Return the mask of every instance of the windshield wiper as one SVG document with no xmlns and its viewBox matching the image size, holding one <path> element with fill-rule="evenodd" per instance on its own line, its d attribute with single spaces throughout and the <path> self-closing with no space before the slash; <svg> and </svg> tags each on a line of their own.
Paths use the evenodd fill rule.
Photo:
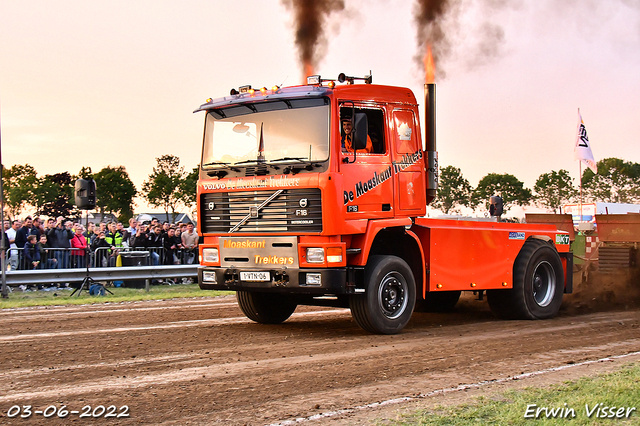
<svg viewBox="0 0 640 426">
<path fill-rule="evenodd" d="M 285 157 L 281 158 L 268 161 L 271 163 L 282 161 L 300 161 L 306 163 L 307 163 L 307 158 L 305 157 Z"/>
<path fill-rule="evenodd" d="M 206 163 L 201 166 L 204 167 L 213 165 L 217 165 L 230 166 L 230 163 L 226 162 L 213 161 Z"/>
<path fill-rule="evenodd" d="M 311 171 L 315 167 L 320 167 L 321 162 L 317 161 L 311 161 L 306 158 L 308 157 L 285 157 L 277 159 L 269 161 L 270 165 L 276 162 L 291 161 L 295 161 L 300 164 L 305 166 L 298 167 L 294 164 L 286 165 L 283 171 L 284 174 L 296 174 L 303 170 Z"/>
<path fill-rule="evenodd" d="M 253 159 L 251 160 L 246 160 L 234 163 L 234 166 L 237 165 L 254 163 L 259 164 L 264 163 L 264 161 L 262 160 L 257 159 Z"/>
<path fill-rule="evenodd" d="M 223 166 L 223 167 L 213 170 L 206 171 L 209 176 L 217 176 L 218 178 L 222 178 L 228 174 L 228 172 L 222 169 L 228 169 L 235 172 L 240 172 L 240 169 L 234 167 L 227 162 L 211 161 L 212 162 L 204 163 L 202 167 L 210 166 L 215 165 Z"/>
</svg>

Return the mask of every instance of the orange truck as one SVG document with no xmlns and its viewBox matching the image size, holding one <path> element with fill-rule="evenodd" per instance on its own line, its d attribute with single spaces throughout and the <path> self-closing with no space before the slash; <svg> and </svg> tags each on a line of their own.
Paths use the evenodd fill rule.
<svg viewBox="0 0 640 426">
<path fill-rule="evenodd" d="M 506 319 L 544 319 L 556 316 L 564 293 L 572 291 L 572 262 L 568 234 L 550 225 L 518 224 L 484 221 L 425 218 L 427 205 L 437 194 L 437 154 L 435 144 L 435 84 L 425 84 L 426 133 L 422 144 L 417 101 L 411 89 L 371 84 L 371 77 L 358 78 L 341 75 L 335 81 L 310 75 L 306 85 L 255 89 L 245 85 L 224 98 L 209 100 L 195 111 L 206 112 L 200 175 L 198 186 L 198 228 L 201 239 L 198 278 L 200 289 L 235 291 L 242 313 L 257 323 L 278 324 L 289 318 L 298 305 L 349 307 L 357 324 L 371 333 L 396 334 L 406 326 L 414 310 L 452 310 L 463 290 L 484 293 L 494 314 Z"/>
</svg>

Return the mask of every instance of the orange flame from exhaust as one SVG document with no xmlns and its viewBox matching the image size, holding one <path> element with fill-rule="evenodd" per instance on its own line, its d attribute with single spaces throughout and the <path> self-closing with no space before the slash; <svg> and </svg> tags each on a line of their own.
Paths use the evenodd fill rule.
<svg viewBox="0 0 640 426">
<path fill-rule="evenodd" d="M 310 63 L 304 63 L 303 65 L 303 69 L 302 84 L 307 84 L 307 77 L 313 75 L 314 75 L 314 68 L 312 64 Z"/>
<path fill-rule="evenodd" d="M 431 46 L 428 44 L 427 49 L 423 59 L 425 74 L 425 83 L 429 84 L 435 82 L 435 65 L 434 60 L 432 54 Z"/>
</svg>

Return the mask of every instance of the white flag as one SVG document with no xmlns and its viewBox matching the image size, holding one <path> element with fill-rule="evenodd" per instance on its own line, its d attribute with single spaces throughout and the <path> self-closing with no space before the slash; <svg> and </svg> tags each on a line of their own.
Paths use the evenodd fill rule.
<svg viewBox="0 0 640 426">
<path fill-rule="evenodd" d="M 584 163 L 595 173 L 597 173 L 597 167 L 593 155 L 584 124 L 579 110 L 578 109 L 579 120 L 576 141 L 574 150 L 575 158 L 576 159 Z"/>
</svg>

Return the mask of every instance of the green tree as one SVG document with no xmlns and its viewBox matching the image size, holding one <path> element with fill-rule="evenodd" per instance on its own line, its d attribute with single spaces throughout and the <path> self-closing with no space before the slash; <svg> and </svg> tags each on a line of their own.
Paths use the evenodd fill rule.
<svg viewBox="0 0 640 426">
<path fill-rule="evenodd" d="M 35 191 L 38 186 L 38 180 L 36 171 L 30 164 L 23 165 L 15 165 L 7 169 L 3 169 L 3 190 L 4 201 L 10 216 L 14 218 L 18 216 L 29 205 L 34 205 L 35 201 Z"/>
<path fill-rule="evenodd" d="M 78 177 L 78 178 L 83 179 L 88 179 L 93 178 L 93 175 L 92 170 L 90 166 L 83 166 L 80 171 Z"/>
<path fill-rule="evenodd" d="M 567 203 L 574 199 L 577 195 L 578 191 L 573 184 L 573 180 L 570 176 L 567 170 L 562 169 L 558 171 L 554 171 L 540 175 L 535 184 L 534 189 L 535 193 L 534 198 L 537 204 L 555 211 L 560 209 L 562 205 Z"/>
<path fill-rule="evenodd" d="M 587 200 L 594 202 L 631 203 L 640 201 L 640 164 L 626 161 L 616 158 L 606 158 L 597 162 L 597 167 L 598 173 L 594 174 L 590 169 L 584 171 L 582 177 L 583 192 Z"/>
<path fill-rule="evenodd" d="M 462 206 L 471 207 L 475 206 L 471 198 L 473 190 L 467 179 L 462 176 L 461 169 L 453 166 L 447 166 L 440 169 L 437 194 L 431 205 L 446 214 L 455 213 L 459 213 Z"/>
<path fill-rule="evenodd" d="M 173 222 L 177 208 L 181 201 L 179 186 L 185 175 L 184 166 L 180 166 L 180 161 L 178 157 L 171 155 L 164 155 L 156 159 L 157 165 L 153 168 L 153 172 L 143 184 L 144 196 L 151 206 L 156 207 L 163 208 L 167 216 L 171 211 L 171 221 Z"/>
<path fill-rule="evenodd" d="M 112 213 L 117 215 L 120 221 L 124 221 L 133 216 L 133 199 L 137 195 L 137 191 L 124 166 L 113 167 L 109 166 L 104 168 L 97 173 L 93 174 L 93 178 L 96 183 L 96 206 L 99 208 L 101 213 Z"/>
<path fill-rule="evenodd" d="M 76 216 L 78 212 L 74 208 L 72 201 L 74 201 L 74 189 L 75 179 L 67 172 L 51 175 L 47 175 L 39 179 L 37 187 L 34 191 L 35 196 L 35 200 L 34 204 L 38 214 L 53 217 L 61 216 L 68 217 Z"/>
<path fill-rule="evenodd" d="M 180 181 L 178 188 L 178 196 L 183 204 L 188 208 L 192 209 L 196 203 L 197 197 L 197 183 L 199 176 L 199 166 L 197 166 Z"/>
<path fill-rule="evenodd" d="M 514 205 L 524 205 L 528 204 L 532 197 L 531 191 L 523 186 L 525 185 L 511 174 L 502 174 L 490 173 L 481 179 L 474 191 L 473 198 L 477 204 L 484 202 L 485 207 L 489 210 L 489 201 L 491 196 L 496 195 L 502 197 L 505 212 Z"/>
</svg>

